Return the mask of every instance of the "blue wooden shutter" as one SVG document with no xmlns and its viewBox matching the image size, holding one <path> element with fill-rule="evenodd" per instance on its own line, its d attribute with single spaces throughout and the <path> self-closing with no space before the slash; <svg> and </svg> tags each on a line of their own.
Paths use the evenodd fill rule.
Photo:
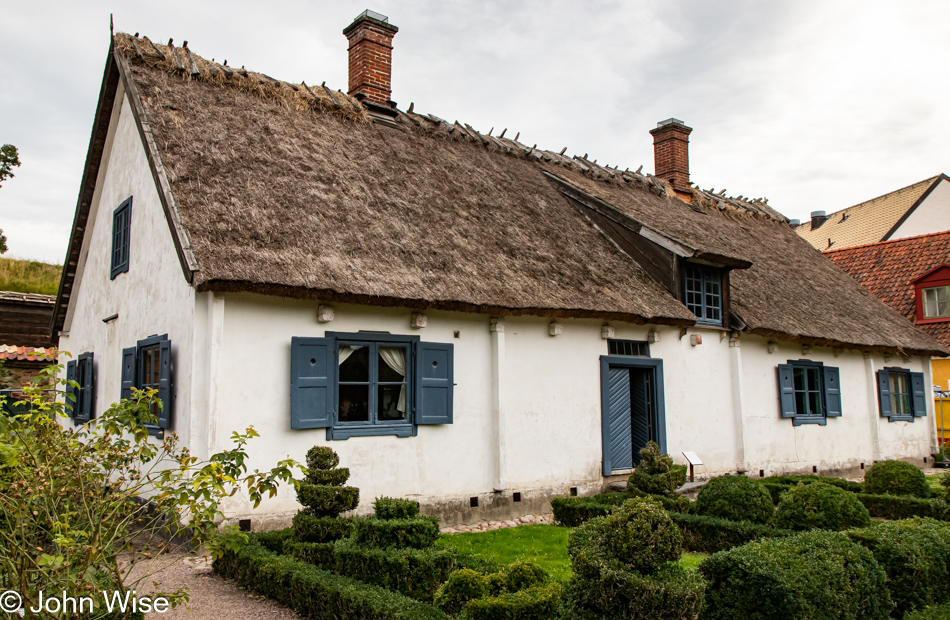
<svg viewBox="0 0 950 620">
<path fill-rule="evenodd" d="M 450 343 L 446 344 L 426 342 L 418 342 L 416 353 L 416 379 L 415 424 L 453 424 L 454 350 L 454 345 Z"/>
<path fill-rule="evenodd" d="M 880 412 L 882 417 L 890 417 L 892 413 L 890 398 L 889 383 L 889 372 L 885 370 L 878 370 L 877 376 Z"/>
<path fill-rule="evenodd" d="M 631 404 L 630 369 L 625 367 L 610 367 L 607 374 L 607 430 L 604 460 L 604 475 L 609 475 L 614 471 L 633 468 L 632 434 L 631 429 Z"/>
<path fill-rule="evenodd" d="M 136 376 L 136 359 L 137 347 L 123 348 L 122 358 L 121 387 L 120 398 L 128 400 L 132 398 L 132 393 L 131 388 L 135 386 Z"/>
<path fill-rule="evenodd" d="M 94 353 L 84 353 L 79 356 L 78 360 L 77 371 L 78 379 L 80 383 L 80 407 L 74 419 L 76 423 L 84 423 L 90 421 L 94 415 L 95 403 Z"/>
<path fill-rule="evenodd" d="M 335 340 L 331 338 L 315 338 L 293 337 L 291 344 L 291 380 L 290 385 L 291 429 L 327 428 L 331 426 L 335 410 L 334 386 L 336 378 L 336 369 Z"/>
<path fill-rule="evenodd" d="M 69 416 L 74 418 L 79 405 L 79 390 L 70 383 L 76 381 L 77 375 L 77 360 L 69 360 L 66 365 L 66 374 L 67 384 L 65 390 L 65 411 Z"/>
<path fill-rule="evenodd" d="M 842 406 L 840 388 L 840 379 L 838 367 L 823 367 L 826 417 L 840 417 L 842 414 Z"/>
<path fill-rule="evenodd" d="M 777 370 L 780 399 L 780 409 L 782 418 L 794 418 L 796 414 L 796 410 L 793 369 L 792 365 L 786 364 L 779 364 Z"/>
<path fill-rule="evenodd" d="M 921 417 L 926 416 L 926 409 L 927 395 L 925 382 L 923 373 L 915 372 L 911 372 L 910 376 L 913 410 L 914 417 Z"/>
<path fill-rule="evenodd" d="M 166 339 L 159 342 L 159 379 L 158 396 L 162 403 L 162 407 L 158 414 L 158 420 L 156 424 L 159 428 L 166 429 L 170 428 L 170 424 L 172 415 L 173 399 L 172 394 L 172 379 L 171 356 L 170 350 L 171 346 L 171 341 Z"/>
</svg>

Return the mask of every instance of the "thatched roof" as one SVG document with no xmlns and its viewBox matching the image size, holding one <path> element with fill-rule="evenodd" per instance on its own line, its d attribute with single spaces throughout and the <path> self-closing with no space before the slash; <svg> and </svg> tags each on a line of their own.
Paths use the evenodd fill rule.
<svg viewBox="0 0 950 620">
<path fill-rule="evenodd" d="M 732 304 L 752 332 L 817 343 L 923 352 L 939 351 L 941 347 L 866 292 L 797 236 L 765 201 L 726 197 L 696 190 L 692 206 L 675 197 L 667 183 L 649 175 L 607 168 L 581 158 L 536 149 L 506 137 L 479 134 L 472 127 L 406 111 L 382 117 L 339 92 L 283 82 L 204 61 L 185 49 L 162 46 L 121 34 L 115 38 L 117 72 L 122 75 L 140 123 L 186 275 L 201 290 L 254 291 L 268 294 L 413 307 L 552 316 L 592 317 L 687 326 L 696 318 L 626 253 L 590 222 L 544 173 L 553 173 L 682 245 L 692 255 L 734 267 Z"/>
</svg>

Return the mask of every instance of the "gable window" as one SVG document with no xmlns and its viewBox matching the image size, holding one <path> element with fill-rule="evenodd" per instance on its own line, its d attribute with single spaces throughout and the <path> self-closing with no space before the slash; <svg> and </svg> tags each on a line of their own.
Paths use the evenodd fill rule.
<svg viewBox="0 0 950 620">
<path fill-rule="evenodd" d="M 453 344 L 420 342 L 419 336 L 402 336 L 371 332 L 347 333 L 328 332 L 325 338 L 293 338 L 291 345 L 291 429 L 327 428 L 327 439 L 346 439 L 353 436 L 378 435 L 415 436 L 419 424 L 451 424 L 453 420 Z"/>
<path fill-rule="evenodd" d="M 114 279 L 118 274 L 129 271 L 130 227 L 132 197 L 129 197 L 113 212 L 113 220 L 111 258 L 111 272 L 110 279 Z"/>
<path fill-rule="evenodd" d="M 691 264 L 687 264 L 685 270 L 685 303 L 687 307 L 697 318 L 697 323 L 711 325 L 722 325 L 722 295 L 722 273 L 719 269 Z"/>
<path fill-rule="evenodd" d="M 926 416 L 926 405 L 927 397 L 923 373 L 910 371 L 899 367 L 882 368 L 877 373 L 878 391 L 881 416 L 886 417 L 892 422 L 897 421 L 908 421 L 913 422 L 915 417 L 921 417 Z"/>
<path fill-rule="evenodd" d="M 645 341 L 622 340 L 608 339 L 608 355 L 638 356 L 649 357 L 649 343 Z"/>
<path fill-rule="evenodd" d="M 925 319 L 950 317 L 950 304 L 948 304 L 948 298 L 950 298 L 950 286 L 938 286 L 940 287 L 922 288 L 924 316 Z"/>
<path fill-rule="evenodd" d="M 161 406 L 154 402 L 151 407 L 151 414 L 157 419 L 145 424 L 150 434 L 162 437 L 165 430 L 171 428 L 172 408 L 172 374 L 171 343 L 166 334 L 160 336 L 154 335 L 137 342 L 136 346 L 123 349 L 122 366 L 121 399 L 132 399 L 132 387 L 142 390 L 156 388 Z"/>
<path fill-rule="evenodd" d="M 65 405 L 66 411 L 77 425 L 88 422 L 94 417 L 95 403 L 95 376 L 94 355 L 90 352 L 79 355 L 77 359 L 68 361 L 66 365 L 66 376 L 67 380 Z"/>
<path fill-rule="evenodd" d="M 778 364 L 778 376 L 781 411 L 782 418 L 791 418 L 795 427 L 804 424 L 816 424 L 825 425 L 828 417 L 841 417 L 840 377 L 838 368 L 825 366 L 821 363 L 808 360 L 789 360 L 787 364 Z"/>
</svg>

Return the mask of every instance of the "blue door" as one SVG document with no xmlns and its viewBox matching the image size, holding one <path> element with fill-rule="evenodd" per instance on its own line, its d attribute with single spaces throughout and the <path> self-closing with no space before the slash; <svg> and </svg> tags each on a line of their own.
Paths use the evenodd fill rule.
<svg viewBox="0 0 950 620">
<path fill-rule="evenodd" d="M 603 472 L 605 476 L 635 467 L 640 461 L 639 451 L 651 441 L 658 443 L 662 450 L 666 452 L 662 360 L 650 358 L 615 356 L 602 356 L 602 414 Z"/>
</svg>

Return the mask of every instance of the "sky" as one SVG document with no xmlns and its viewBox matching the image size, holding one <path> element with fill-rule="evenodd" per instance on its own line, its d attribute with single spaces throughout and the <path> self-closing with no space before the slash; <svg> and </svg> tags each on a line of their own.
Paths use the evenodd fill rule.
<svg viewBox="0 0 950 620">
<path fill-rule="evenodd" d="M 5 256 L 63 263 L 109 44 L 109 14 L 113 13 L 116 30 L 142 34 L 160 42 L 188 40 L 195 53 L 285 80 L 347 89 L 347 44 L 341 31 L 366 8 L 385 14 L 398 29 L 393 52 L 393 98 L 403 110 L 414 101 L 415 111 L 469 124 L 483 132 L 507 128 L 527 144 L 597 159 L 599 163 L 653 171 L 652 129 L 658 121 L 675 116 L 694 129 L 690 139 L 690 179 L 705 189 L 769 199 L 769 204 L 791 218 L 807 219 L 812 210 L 838 210 L 943 172 L 950 173 L 950 80 L 944 74 L 950 62 L 950 23 L 941 0 L 893 2 L 826 0 L 730 0 L 453 2 L 449 0 L 325 0 L 108 2 L 8 2 L 0 22 L 0 142 L 18 146 L 22 164 L 0 188 L 0 223 L 11 249 Z"/>
</svg>

